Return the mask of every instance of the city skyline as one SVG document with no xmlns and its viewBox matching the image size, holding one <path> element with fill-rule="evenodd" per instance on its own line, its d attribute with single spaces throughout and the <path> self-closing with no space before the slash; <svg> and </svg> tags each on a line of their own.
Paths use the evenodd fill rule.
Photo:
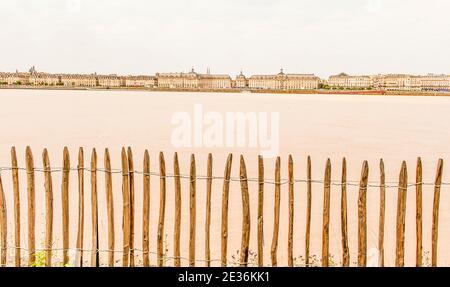
<svg viewBox="0 0 450 287">
<path fill-rule="evenodd" d="M 0 23 L 5 28 L 3 38 L 8 39 L 0 47 L 1 62 L 0 71 L 26 70 L 31 63 L 43 70 L 53 73 L 64 71 L 69 73 L 132 74 L 154 74 L 159 71 L 189 71 L 193 65 L 197 71 L 205 71 L 209 67 L 212 71 L 235 75 L 242 70 L 247 74 L 270 74 L 282 67 L 287 71 L 297 71 L 301 73 L 313 73 L 323 78 L 345 71 L 350 74 L 385 74 L 389 73 L 436 74 L 449 73 L 450 56 L 447 52 L 450 47 L 450 39 L 445 37 L 450 21 L 446 14 L 450 7 L 450 2 L 441 0 L 423 1 L 376 0 L 316 1 L 307 0 L 299 1 L 213 1 L 200 0 L 190 1 L 127 1 L 43 0 L 39 2 L 1 0 Z"/>
<path fill-rule="evenodd" d="M 285 73 L 282 68 L 279 73 L 266 74 L 244 75 L 242 72 L 234 78 L 228 74 L 215 74 L 208 68 L 206 73 L 198 73 L 192 68 L 190 72 L 185 73 L 181 72 L 157 73 L 153 75 L 125 75 L 113 74 L 105 75 L 95 73 L 87 74 L 75 74 L 59 73 L 55 74 L 38 71 L 33 65 L 27 72 L 0 72 L 0 86 L 16 87 L 21 86 L 34 86 L 47 87 L 51 86 L 76 87 L 91 87 L 116 88 L 123 87 L 146 88 L 179 89 L 196 90 L 194 89 L 225 90 L 261 90 L 284 91 L 348 89 L 357 90 L 400 91 L 415 91 L 450 92 L 450 75 L 440 74 L 415 75 L 407 74 L 350 75 L 345 73 L 331 76 L 327 79 L 311 74 Z"/>
</svg>

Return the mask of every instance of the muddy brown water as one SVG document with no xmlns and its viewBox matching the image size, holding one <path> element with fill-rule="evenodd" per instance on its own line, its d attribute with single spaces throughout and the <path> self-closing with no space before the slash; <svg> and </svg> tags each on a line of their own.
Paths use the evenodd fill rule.
<svg viewBox="0 0 450 287">
<path fill-rule="evenodd" d="M 69 146 L 72 167 L 76 166 L 78 146 L 85 147 L 85 165 L 89 164 L 91 148 L 97 148 L 99 167 L 103 167 L 103 154 L 105 146 L 110 149 L 113 169 L 120 169 L 120 151 L 122 146 L 131 146 L 134 152 L 135 168 L 142 171 L 144 149 L 150 150 L 152 172 L 158 172 L 158 153 L 164 151 L 168 173 L 173 173 L 173 152 L 179 152 L 181 173 L 188 174 L 190 153 L 196 153 L 197 175 L 206 175 L 206 162 L 209 151 L 214 155 L 213 174 L 222 177 L 228 152 L 234 155 L 232 177 L 239 177 L 239 155 L 244 153 L 249 177 L 256 178 L 259 148 L 175 148 L 171 142 L 171 134 L 174 128 L 170 120 L 175 112 L 187 112 L 193 114 L 194 104 L 202 104 L 205 112 L 214 111 L 223 115 L 227 112 L 279 112 L 280 118 L 279 144 L 282 161 L 282 178 L 287 178 L 287 161 L 289 153 L 294 155 L 294 174 L 296 179 L 306 179 L 306 160 L 308 155 L 312 156 L 313 179 L 323 180 L 326 158 L 332 158 L 332 180 L 339 181 L 343 156 L 347 158 L 349 180 L 358 181 L 363 161 L 369 160 L 369 181 L 376 184 L 379 178 L 379 158 L 385 159 L 387 182 L 397 182 L 402 161 L 406 159 L 408 166 L 408 182 L 414 182 L 416 157 L 422 156 L 425 182 L 433 182 L 438 158 L 445 159 L 443 182 L 450 181 L 446 163 L 450 157 L 450 97 L 404 97 L 382 96 L 235 94 L 88 91 L 0 90 L 1 113 L 0 144 L 0 167 L 10 167 L 10 147 L 16 145 L 19 165 L 25 167 L 25 149 L 28 144 L 32 147 L 36 167 L 42 167 L 42 149 L 48 148 L 52 167 L 61 167 L 63 146 Z M 230 263 L 238 262 L 232 258 L 240 248 L 242 212 L 240 182 L 232 182 L 230 191 L 229 240 L 228 255 Z M 301 265 L 305 246 L 306 184 L 298 183 L 295 187 L 294 254 Z M 443 186 L 441 196 L 439 247 L 439 265 L 450 266 L 450 187 Z M 336 265 L 341 263 L 340 186 L 333 186 L 331 192 L 330 250 Z M 379 192 L 378 188 L 368 188 L 368 239 L 369 263 L 377 262 Z M 397 189 L 387 189 L 385 243 L 386 265 L 395 264 L 395 228 Z M 313 203 L 311 241 L 311 255 L 321 256 L 323 184 L 313 184 Z M 215 180 L 213 184 L 211 233 L 211 258 L 220 260 L 220 239 L 222 180 Z M 410 266 L 415 265 L 415 190 L 408 189 L 406 227 L 406 263 Z M 196 259 L 204 260 L 205 180 L 197 180 L 197 204 Z M 274 186 L 266 183 L 264 209 L 264 246 L 265 264 L 270 264 L 270 247 L 272 238 Z M 288 185 L 283 185 L 281 196 L 281 217 L 278 259 L 279 266 L 287 265 L 288 205 Z M 352 265 L 357 259 L 357 187 L 348 187 L 350 252 Z M 44 247 L 45 209 L 43 173 L 36 173 L 37 248 Z M 433 186 L 424 186 L 424 263 L 430 263 Z M 61 173 L 53 173 L 54 202 L 54 248 L 62 248 L 61 187 Z M 167 178 L 167 201 L 165 225 L 167 256 L 173 255 L 174 204 L 174 179 Z M 187 258 L 189 249 L 189 180 L 182 179 L 182 194 L 181 255 Z M 113 186 L 117 251 L 122 250 L 122 209 L 121 174 L 113 174 Z M 150 250 L 156 253 L 156 233 L 159 203 L 159 178 L 151 176 Z M 100 249 L 107 249 L 106 193 L 104 187 L 104 173 L 98 173 Z M 77 172 L 70 172 L 70 247 L 75 248 L 77 219 Z M 11 171 L 1 171 L 8 209 L 8 246 L 14 245 L 14 225 Z M 257 251 L 257 184 L 249 182 L 251 221 L 250 250 Z M 142 226 L 142 175 L 136 175 L 136 213 L 135 248 L 141 248 Z M 27 248 L 26 174 L 21 170 L 20 177 L 22 247 Z M 91 221 L 89 173 L 85 173 L 85 249 L 91 249 Z M 273 181 L 275 159 L 265 159 L 266 178 Z M 54 261 L 56 265 L 61 260 L 62 251 L 56 251 Z M 107 253 L 101 253 L 101 265 L 107 264 Z M 14 253 L 12 249 L 7 253 L 12 264 Z M 119 251 L 114 256 L 120 265 L 121 255 Z M 156 256 L 152 253 L 151 264 L 156 264 Z M 27 253 L 23 250 L 22 255 L 25 263 Z M 137 251 L 138 261 L 142 259 L 141 252 Z M 168 258 L 167 265 L 173 265 L 173 260 Z M 182 265 L 188 265 L 188 260 L 182 260 Z M 200 260 L 196 265 L 205 265 Z"/>
</svg>

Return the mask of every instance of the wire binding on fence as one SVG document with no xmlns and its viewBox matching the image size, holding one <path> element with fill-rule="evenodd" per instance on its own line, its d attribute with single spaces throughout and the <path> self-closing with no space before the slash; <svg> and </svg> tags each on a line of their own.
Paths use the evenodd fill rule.
<svg viewBox="0 0 450 287">
<path fill-rule="evenodd" d="M 112 252 L 114 253 L 123 254 L 124 252 L 123 250 L 99 249 L 88 249 L 66 248 L 37 248 L 33 250 L 37 253 L 38 252 L 60 252 L 64 251 L 79 252 L 85 252 L 92 253 L 90 252 L 101 253 L 108 253 Z M 193 260 L 182 256 L 173 256 L 165 255 L 163 259 L 165 262 L 178 259 L 189 262 Z M 220 259 L 212 259 L 208 260 L 204 259 L 195 259 L 194 261 L 198 263 L 207 263 L 205 262 L 214 263 L 220 263 L 223 261 Z M 147 254 L 157 256 L 157 252 L 147 251 L 138 248 L 130 249 L 128 253 L 131 253 L 131 251 L 140 252 L 143 254 Z M 19 250 L 23 252 L 27 252 L 31 251 L 28 248 L 12 246 L 8 246 L 1 249 L 15 250 Z M 248 265 L 256 267 L 258 264 L 254 262 L 246 262 Z M 304 264 L 296 264 L 297 267 L 309 267 L 308 265 Z M 240 262 L 236 262 L 236 265 L 242 263 Z M 269 263 L 266 267 L 270 267 Z"/>
<path fill-rule="evenodd" d="M 197 175 L 195 180 L 217 180 L 233 182 L 241 182 L 243 179 L 249 182 L 262 183 L 272 185 L 280 185 L 282 186 L 290 184 L 289 179 L 281 179 L 279 182 L 274 180 L 267 180 L 261 181 L 257 178 L 249 178 L 231 177 L 229 180 L 222 176 L 216 176 L 208 177 L 210 176 Z M 190 180 L 190 175 L 185 175 L 183 174 L 177 175 L 169 173 L 163 176 L 156 172 L 147 173 L 142 171 L 136 170 L 130 171 L 127 173 L 123 173 L 122 170 L 114 169 L 109 170 L 102 168 L 97 168 L 95 171 L 114 174 L 120 174 L 125 176 L 133 173 L 138 175 L 156 177 L 165 179 L 170 178 L 178 178 L 188 180 Z M 21 167 L 0 167 L 0 172 L 16 170 L 25 171 L 28 173 L 35 172 L 52 172 L 50 173 L 73 171 L 78 171 L 82 170 L 86 172 L 91 172 L 95 170 L 86 167 L 80 168 L 71 168 L 67 170 L 59 167 L 49 169 L 41 168 L 35 168 L 31 171 L 29 171 L 25 168 Z M 403 188 L 395 182 L 388 182 L 384 185 L 381 185 L 374 182 L 368 182 L 367 188 L 382 188 L 394 189 Z M 438 186 L 434 183 L 428 182 L 418 182 L 416 183 L 408 183 L 407 188 L 415 187 L 420 185 L 423 186 L 433 186 L 439 187 L 444 186 L 450 186 L 450 182 L 443 182 Z M 344 185 L 356 187 L 360 187 L 359 181 L 346 181 L 344 182 L 331 180 L 330 185 L 340 187 Z M 298 179 L 293 181 L 296 183 L 302 183 L 325 184 L 324 180 L 316 180 Z"/>
</svg>

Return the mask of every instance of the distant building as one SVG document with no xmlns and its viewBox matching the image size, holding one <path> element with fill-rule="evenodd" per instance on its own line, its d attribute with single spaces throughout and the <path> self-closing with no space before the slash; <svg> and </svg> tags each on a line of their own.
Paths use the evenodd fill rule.
<svg viewBox="0 0 450 287">
<path fill-rule="evenodd" d="M 121 80 L 118 76 L 113 74 L 114 75 L 98 75 L 97 78 L 97 86 L 104 87 L 119 87 L 122 85 L 122 81 Z"/>
<path fill-rule="evenodd" d="M 95 74 L 88 75 L 76 74 L 61 74 L 63 75 L 59 75 L 60 83 L 60 85 L 68 87 L 93 87 L 97 86 L 97 78 Z"/>
<path fill-rule="evenodd" d="M 53 74 L 43 73 L 39 73 L 35 72 L 37 73 L 32 73 L 29 77 L 29 84 L 39 86 L 55 86 L 59 84 L 60 80 L 58 76 Z"/>
<path fill-rule="evenodd" d="M 376 82 L 377 80 L 377 85 L 376 85 L 379 90 L 396 91 L 404 90 L 407 91 L 415 90 L 414 86 L 416 86 L 417 90 L 421 90 L 420 82 L 412 81 L 414 76 L 403 74 L 390 74 L 386 75 L 381 75 L 377 77 Z"/>
<path fill-rule="evenodd" d="M 193 70 L 189 73 L 157 73 L 156 78 L 157 84 L 159 88 L 176 88 L 197 89 L 199 86 L 199 82 L 197 74 Z"/>
<path fill-rule="evenodd" d="M 373 87 L 373 82 L 371 77 L 369 76 L 351 76 L 347 74 L 343 73 L 341 73 L 341 74 L 329 77 L 328 81 L 328 85 L 332 88 L 338 88 L 365 89 Z"/>
<path fill-rule="evenodd" d="M 312 74 L 286 74 L 286 79 L 284 83 L 284 89 L 287 90 L 311 90 L 318 89 L 319 87 L 320 79 L 316 76 Z"/>
<path fill-rule="evenodd" d="M 20 80 L 17 73 L 0 73 L 0 84 L 3 85 L 17 85 Z"/>
<path fill-rule="evenodd" d="M 387 75 L 381 75 L 377 77 L 376 82 L 377 89 L 381 90 L 392 91 L 420 91 L 423 89 L 422 84 L 421 77 L 412 75 L 402 74 L 389 74 Z"/>
<path fill-rule="evenodd" d="M 249 84 L 249 82 L 247 78 L 245 76 L 242 71 L 241 71 L 239 75 L 236 78 L 235 83 L 235 87 L 241 89 L 248 88 Z"/>
<path fill-rule="evenodd" d="M 127 77 L 123 77 L 123 81 L 122 85 L 128 87 L 143 87 L 152 88 L 156 86 L 156 82 L 155 77 L 149 76 L 125 76 Z"/>
<path fill-rule="evenodd" d="M 281 68 L 280 74 L 274 75 L 255 75 L 250 77 L 248 81 L 248 85 L 250 89 L 278 90 L 309 90 L 318 89 L 320 81 L 318 77 L 312 74 L 285 74 Z"/>
<path fill-rule="evenodd" d="M 422 90 L 427 91 L 450 91 L 450 75 L 442 75 L 428 74 L 428 75 L 421 77 L 420 82 L 421 80 L 421 86 Z"/>
<path fill-rule="evenodd" d="M 377 76 L 376 80 L 376 84 L 377 88 L 381 90 L 394 91 L 450 91 L 450 75 L 440 75 L 430 74 L 423 76 L 412 75 L 402 74 L 389 74 L 387 75 L 381 75 Z"/>
<path fill-rule="evenodd" d="M 211 74 L 209 69 L 208 69 L 206 74 L 197 74 L 197 75 L 199 79 L 199 88 L 204 89 L 230 89 L 232 86 L 232 80 L 230 76 L 229 75 Z"/>
<path fill-rule="evenodd" d="M 28 73 L 24 73 L 16 71 L 15 75 L 14 76 L 16 80 L 15 83 L 21 85 L 29 85 L 30 83 L 30 74 Z"/>
<path fill-rule="evenodd" d="M 283 86 L 283 81 L 285 77 L 285 75 L 282 70 L 278 75 L 254 75 L 249 78 L 249 88 L 252 89 L 278 90 L 282 90 Z"/>
<path fill-rule="evenodd" d="M 230 75 L 223 75 L 211 74 L 208 68 L 207 74 L 198 74 L 193 69 L 188 73 L 156 73 L 156 80 L 158 87 L 163 88 L 169 88 L 192 89 L 228 89 L 232 87 L 232 81 Z"/>
</svg>

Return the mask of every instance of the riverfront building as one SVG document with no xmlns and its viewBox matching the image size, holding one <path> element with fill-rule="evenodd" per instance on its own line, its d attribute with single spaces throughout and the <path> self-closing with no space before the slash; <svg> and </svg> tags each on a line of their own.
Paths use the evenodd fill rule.
<svg viewBox="0 0 450 287">
<path fill-rule="evenodd" d="M 279 74 L 275 75 L 255 75 L 250 77 L 248 81 L 248 85 L 250 89 L 275 90 L 309 90 L 318 89 L 320 81 L 318 77 L 312 74 L 285 74 L 282 68 Z"/>
<path fill-rule="evenodd" d="M 0 73 L 0 85 L 29 85 L 30 83 L 30 74 L 26 73 L 20 73 L 17 71 L 14 73 Z"/>
<path fill-rule="evenodd" d="M 209 74 L 209 70 L 207 74 L 199 74 L 199 85 L 200 89 L 231 89 L 232 85 L 232 80 L 230 76 L 228 75 Z"/>
<path fill-rule="evenodd" d="M 421 86 L 422 90 L 429 91 L 450 91 L 450 75 L 442 75 L 428 74 L 428 75 L 421 77 Z"/>
<path fill-rule="evenodd" d="M 372 88 L 373 86 L 373 79 L 369 76 L 351 76 L 347 74 L 343 73 L 329 77 L 328 84 L 331 88 L 340 88 L 361 89 L 365 89 Z"/>
<path fill-rule="evenodd" d="M 98 75 L 97 78 L 97 85 L 101 87 L 120 87 L 122 86 L 122 82 L 120 78 L 116 75 Z"/>
<path fill-rule="evenodd" d="M 59 77 L 56 75 L 45 73 L 34 73 L 30 75 L 29 80 L 29 85 L 46 86 L 55 86 L 59 84 Z"/>
<path fill-rule="evenodd" d="M 239 89 L 243 89 L 248 88 L 249 84 L 249 81 L 245 76 L 242 71 L 241 71 L 239 75 L 236 78 L 234 87 Z"/>
<path fill-rule="evenodd" d="M 206 74 L 202 74 L 196 73 L 193 68 L 189 73 L 157 73 L 156 78 L 157 86 L 160 88 L 169 88 L 188 89 L 230 89 L 232 86 L 232 81 L 230 75 L 219 75 L 210 73 L 209 68 Z"/>
<path fill-rule="evenodd" d="M 149 76 L 145 76 L 141 75 L 143 76 L 127 76 L 122 78 L 122 85 L 128 87 L 140 87 L 153 88 L 156 86 L 156 82 L 155 77 Z"/>
<path fill-rule="evenodd" d="M 379 90 L 394 91 L 450 91 L 450 75 L 440 75 L 430 74 L 423 76 L 412 75 L 402 74 L 390 74 L 388 75 L 380 75 L 374 78 L 374 84 Z"/>
<path fill-rule="evenodd" d="M 0 73 L 0 85 L 18 85 L 20 80 L 17 73 Z"/>
<path fill-rule="evenodd" d="M 94 74 L 89 75 L 73 74 L 62 74 L 59 76 L 60 84 L 61 86 L 70 87 L 96 87 L 97 85 L 97 76 Z"/>
<path fill-rule="evenodd" d="M 441 75 L 429 74 L 424 76 L 404 74 L 392 74 L 368 76 L 351 76 L 343 73 L 338 75 L 330 77 L 328 81 L 329 88 L 362 89 L 373 88 L 377 90 L 388 91 L 450 91 L 450 75 Z"/>
<path fill-rule="evenodd" d="M 189 73 L 156 73 L 156 82 L 158 87 L 161 88 L 174 89 L 172 88 L 179 89 L 197 89 L 199 86 L 199 81 L 198 76 L 193 70 Z"/>
</svg>

